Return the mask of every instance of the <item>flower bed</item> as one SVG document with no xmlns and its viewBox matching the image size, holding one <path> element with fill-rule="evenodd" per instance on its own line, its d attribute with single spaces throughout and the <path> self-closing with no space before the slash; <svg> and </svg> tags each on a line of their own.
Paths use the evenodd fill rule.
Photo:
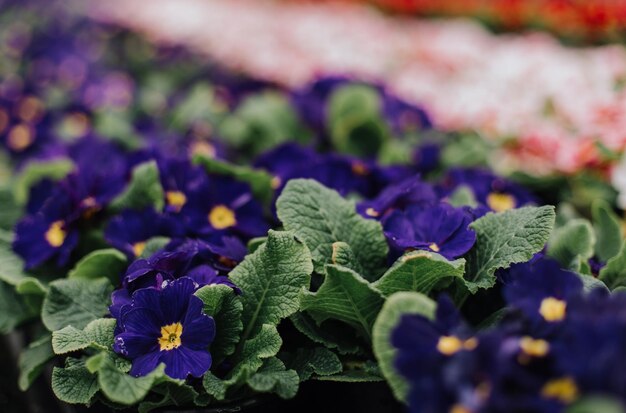
<svg viewBox="0 0 626 413">
<path fill-rule="evenodd" d="M 587 173 L 553 179 L 539 179 L 520 174 L 508 179 L 495 174 L 486 166 L 487 149 L 474 136 L 434 131 L 427 111 L 396 96 L 387 87 L 348 77 L 324 77 L 293 91 L 230 74 L 174 47 L 157 48 L 118 28 L 90 23 L 52 8 L 43 22 L 35 8 L 12 8 L 1 15 L 0 35 L 7 58 L 0 90 L 3 161 L 0 226 L 0 328 L 3 333 L 21 329 L 31 340 L 19 359 L 19 386 L 26 391 L 43 372 L 58 400 L 95 409 L 220 409 L 226 405 L 252 410 L 259 402 L 280 410 L 282 400 L 304 398 L 298 408 L 315 405 L 314 385 L 325 394 L 352 394 L 349 405 L 373 411 L 400 409 L 404 402 L 414 412 L 551 411 L 619 406 L 626 396 L 623 380 L 625 258 L 621 222 L 613 207 L 616 194 L 606 183 Z"/>
</svg>

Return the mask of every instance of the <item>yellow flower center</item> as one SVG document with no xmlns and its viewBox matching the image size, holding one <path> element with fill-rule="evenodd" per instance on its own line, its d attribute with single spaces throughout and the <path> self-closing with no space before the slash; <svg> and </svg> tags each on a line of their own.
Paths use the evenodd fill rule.
<svg viewBox="0 0 626 413">
<path fill-rule="evenodd" d="M 181 346 L 181 337 L 183 330 L 182 323 L 178 322 L 168 325 L 161 327 L 161 336 L 158 340 L 161 351 L 168 350 L 172 350 Z"/>
<path fill-rule="evenodd" d="M 554 322 L 561 321 L 565 318 L 567 302 L 557 299 L 553 297 L 549 297 L 542 300 L 540 307 L 539 312 L 545 320 L 549 322 Z"/>
<path fill-rule="evenodd" d="M 454 404 L 449 411 L 449 413 L 471 413 L 471 410 L 460 404 Z"/>
<path fill-rule="evenodd" d="M 366 165 L 361 162 L 352 162 L 352 172 L 357 175 L 360 176 L 365 176 L 369 174 L 369 170 Z"/>
<path fill-rule="evenodd" d="M 487 197 L 487 203 L 490 208 L 496 212 L 500 212 L 512 209 L 516 206 L 516 202 L 514 197 L 510 195 L 506 194 L 491 192 Z"/>
<path fill-rule="evenodd" d="M 441 353 L 448 356 L 452 355 L 464 349 L 470 351 L 475 349 L 478 343 L 477 338 L 471 338 L 464 341 L 455 336 L 441 336 L 437 344 L 437 350 Z"/>
<path fill-rule="evenodd" d="M 173 207 L 177 212 L 180 211 L 185 204 L 187 200 L 185 194 L 179 191 L 167 191 L 165 195 L 167 204 Z"/>
<path fill-rule="evenodd" d="M 547 382 L 543 387 L 540 394 L 545 398 L 557 399 L 564 404 L 570 404 L 578 398 L 578 387 L 571 377 L 565 377 L 556 379 Z"/>
<path fill-rule="evenodd" d="M 547 355 L 550 349 L 550 345 L 547 341 L 540 339 L 535 339 L 526 335 L 525 337 L 522 337 L 519 344 L 521 349 L 526 355 L 534 357 L 543 357 Z"/>
<path fill-rule="evenodd" d="M 278 189 L 282 183 L 282 181 L 280 177 L 276 176 L 274 176 L 271 180 L 270 184 L 273 190 L 274 189 Z"/>
<path fill-rule="evenodd" d="M 366 214 L 367 215 L 371 217 L 377 217 L 379 216 L 379 212 L 374 209 L 370 207 L 371 208 L 367 208 L 365 212 Z"/>
<path fill-rule="evenodd" d="M 85 135 L 89 131 L 90 125 L 90 121 L 86 114 L 79 112 L 69 114 L 63 118 L 61 125 L 61 129 L 68 137 L 73 138 L 77 138 Z"/>
<path fill-rule="evenodd" d="M 61 219 L 52 223 L 49 228 L 46 232 L 44 236 L 49 245 L 56 248 L 61 246 L 64 242 L 67 234 L 65 230 L 63 229 L 64 223 Z"/>
<path fill-rule="evenodd" d="M 235 214 L 232 210 L 227 207 L 223 205 L 218 205 L 213 207 L 208 216 L 209 223 L 215 228 L 219 230 L 234 226 L 237 222 L 236 219 Z"/>
<path fill-rule="evenodd" d="M 97 201 L 94 197 L 90 196 L 82 200 L 81 207 L 85 209 L 82 215 L 84 219 L 90 219 L 100 210 L 100 206 L 98 205 Z"/>
<path fill-rule="evenodd" d="M 205 141 L 195 141 L 191 146 L 191 155 L 203 155 L 209 158 L 215 158 L 216 154 L 216 150 L 214 146 L 209 143 Z"/>
<path fill-rule="evenodd" d="M 139 257 L 144 251 L 146 246 L 146 242 L 142 241 L 138 242 L 136 242 L 136 243 L 132 245 L 132 249 L 135 256 L 135 257 Z"/>
<path fill-rule="evenodd" d="M 34 140 L 34 134 L 31 128 L 24 124 L 20 124 L 13 127 L 10 131 L 8 135 L 7 141 L 7 145 L 12 149 L 19 152 L 24 150 L 32 144 Z"/>
<path fill-rule="evenodd" d="M 440 250 L 439 246 L 435 243 L 431 243 L 428 247 L 429 247 L 429 249 L 435 252 L 439 252 Z"/>
</svg>

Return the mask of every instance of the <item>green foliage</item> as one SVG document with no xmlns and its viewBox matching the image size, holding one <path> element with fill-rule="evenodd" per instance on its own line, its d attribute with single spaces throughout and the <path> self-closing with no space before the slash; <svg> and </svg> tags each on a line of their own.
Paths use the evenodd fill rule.
<svg viewBox="0 0 626 413">
<path fill-rule="evenodd" d="M 327 264 L 325 281 L 316 293 L 303 291 L 300 300 L 302 311 L 309 313 L 318 324 L 328 319 L 335 319 L 346 323 L 354 327 L 365 337 L 370 339 L 372 326 L 384 300 L 380 292 L 373 288 L 370 283 L 348 268 Z"/>
<path fill-rule="evenodd" d="M 51 344 L 51 339 L 50 335 L 46 335 L 33 342 L 25 349 L 21 353 L 18 361 L 19 373 L 18 383 L 20 390 L 25 391 L 28 389 L 41 373 L 46 363 L 54 357 L 54 355 Z"/>
<path fill-rule="evenodd" d="M 141 401 L 148 393 L 153 386 L 165 380 L 175 382 L 177 381 L 167 377 L 164 372 L 164 365 L 160 364 L 155 370 L 146 376 L 138 377 L 133 377 L 119 370 L 113 361 L 109 358 L 105 358 L 98 372 L 98 383 L 105 396 L 111 401 L 125 405 L 132 405 Z"/>
<path fill-rule="evenodd" d="M 614 290 L 620 287 L 626 287 L 626 243 L 622 245 L 622 246 L 618 254 L 610 259 L 608 261 L 605 267 L 602 268 L 599 274 L 599 280 L 603 281 L 607 285 L 609 289 Z"/>
<path fill-rule="evenodd" d="M 89 372 L 82 362 L 77 362 L 64 368 L 54 367 L 51 382 L 53 392 L 60 400 L 70 404 L 90 404 L 98 391 L 99 387 L 97 376 Z"/>
<path fill-rule="evenodd" d="M 471 188 L 466 185 L 460 185 L 449 197 L 448 202 L 453 206 L 458 207 L 465 206 L 476 207 L 478 204 L 475 198 L 475 196 Z"/>
<path fill-rule="evenodd" d="M 116 324 L 116 320 L 111 318 L 101 318 L 92 321 L 82 330 L 77 329 L 70 325 L 53 332 L 52 337 L 52 347 L 55 354 L 63 354 L 85 349 L 89 347 L 99 350 L 111 350 L 111 346 L 114 338 L 114 331 Z"/>
<path fill-rule="evenodd" d="M 27 277 L 24 271 L 24 264 L 21 258 L 12 251 L 13 234 L 7 231 L 0 230 L 0 280 L 14 286 L 18 285 L 21 281 Z"/>
<path fill-rule="evenodd" d="M 372 285 L 385 296 L 389 296 L 394 293 L 400 291 L 413 291 L 425 294 L 429 294 L 433 288 L 442 282 L 452 277 L 456 277 L 462 279 L 464 273 L 465 259 L 458 259 L 454 261 L 449 261 L 444 257 L 438 254 L 426 251 L 411 251 L 400 257 L 388 271 L 377 281 Z"/>
<path fill-rule="evenodd" d="M 14 287 L 0 280 L 0 334 L 8 333 L 23 322 L 35 317 L 38 312 L 38 308 L 27 297 L 19 295 L 16 291 Z"/>
<path fill-rule="evenodd" d="M 330 349 L 335 349 L 342 354 L 353 354 L 362 352 L 361 344 L 357 338 L 350 334 L 345 334 L 345 326 L 343 323 L 329 320 L 318 326 L 318 324 L 307 313 L 299 312 L 289 317 L 293 324 L 299 331 L 312 341 L 316 343 L 321 344 Z"/>
<path fill-rule="evenodd" d="M 265 324 L 275 325 L 282 319 L 298 311 L 298 295 L 301 289 L 309 286 L 312 269 L 311 256 L 306 246 L 290 232 L 284 232 L 270 231 L 266 243 L 259 247 L 254 253 L 247 256 L 229 275 L 230 279 L 246 293 L 241 296 L 243 306 L 242 321 L 245 329 L 242 335 L 242 342 L 257 331 Z"/>
<path fill-rule="evenodd" d="M 388 250 L 387 244 L 380 223 L 376 221 L 363 218 L 356 213 L 354 202 L 343 199 L 336 191 L 327 188 L 315 181 L 303 179 L 296 179 L 288 182 L 277 202 L 277 214 L 286 229 L 293 231 L 304 241 L 311 251 L 317 272 L 323 273 L 325 264 L 332 262 L 333 249 L 332 245 L 336 242 L 343 242 L 349 245 L 364 271 L 363 275 L 369 280 L 375 280 L 383 270 Z"/>
<path fill-rule="evenodd" d="M 592 205 L 592 213 L 596 243 L 595 246 L 595 254 L 601 261 L 605 262 L 618 254 L 622 246 L 623 242 L 621 227 L 620 222 L 618 217 L 609 205 L 604 200 L 596 200 Z"/>
<path fill-rule="evenodd" d="M 555 229 L 550 239 L 548 246 L 548 255 L 559 261 L 562 266 L 577 271 L 580 269 L 580 261 L 586 261 L 593 256 L 594 252 L 595 237 L 593 229 L 589 221 L 582 219 L 575 219 L 568 222 L 563 226 Z"/>
<path fill-rule="evenodd" d="M 115 210 L 119 210 L 128 208 L 133 209 L 140 209 L 148 207 L 153 207 L 157 210 L 161 210 L 164 205 L 164 193 L 160 182 L 159 173 L 156 161 L 149 161 L 138 165 L 133 169 L 131 179 L 125 191 L 116 197 L 111 203 L 111 207 Z"/>
<path fill-rule="evenodd" d="M 81 329 L 91 322 L 107 314 L 110 303 L 110 297 L 113 287 L 106 278 L 88 279 L 78 278 L 76 279 L 62 279 L 54 281 L 49 285 L 49 290 L 44 300 L 41 317 L 44 324 L 48 330 L 53 331 L 69 326 Z"/>
<path fill-rule="evenodd" d="M 138 258 L 144 259 L 148 258 L 158 251 L 162 249 L 170 242 L 170 238 L 166 237 L 159 236 L 153 237 L 147 240 L 143 251 Z"/>
<path fill-rule="evenodd" d="M 27 164 L 25 168 L 17 176 L 13 185 L 14 198 L 18 205 L 24 205 L 27 201 L 31 187 L 43 179 L 59 180 L 65 177 L 75 166 L 70 159 L 60 159 L 58 160 L 31 162 Z"/>
<path fill-rule="evenodd" d="M 0 205 L 3 205 L 0 209 L 0 230 L 11 230 L 22 215 L 22 208 L 18 204 L 10 187 L 2 185 L 0 187 Z"/>
<path fill-rule="evenodd" d="M 128 264 L 124 253 L 112 248 L 93 251 L 86 255 L 78 261 L 74 268 L 68 274 L 68 278 L 73 279 L 91 279 L 105 277 L 114 285 L 119 283 L 120 275 L 126 268 Z"/>
<path fill-rule="evenodd" d="M 332 244 L 332 251 L 330 263 L 352 269 L 354 271 L 359 274 L 362 274 L 364 271 L 351 248 L 347 243 L 343 242 L 336 242 Z"/>
<path fill-rule="evenodd" d="M 301 382 L 308 380 L 314 374 L 317 376 L 327 376 L 341 373 L 343 369 L 341 362 L 335 353 L 324 347 L 316 347 L 314 348 L 299 348 L 293 357 L 286 363 L 287 367 L 296 371 L 299 377 Z"/>
<path fill-rule="evenodd" d="M 276 393 L 280 398 L 287 399 L 294 397 L 298 390 L 300 380 L 298 374 L 293 370 L 287 370 L 282 361 L 274 357 L 266 360 L 259 370 L 247 380 L 248 385 L 254 390 L 260 392 L 271 392 Z"/>
<path fill-rule="evenodd" d="M 507 268 L 514 263 L 526 262 L 531 259 L 533 255 L 541 250 L 547 241 L 554 225 L 555 217 L 554 207 L 549 206 L 541 207 L 525 207 L 506 211 L 499 213 L 489 213 L 483 217 L 473 222 L 470 226 L 477 234 L 476 244 L 466 256 L 467 266 L 465 286 L 472 294 L 483 288 L 491 288 L 495 283 L 496 279 L 494 273 L 498 268 Z"/>
<path fill-rule="evenodd" d="M 436 303 L 423 294 L 412 292 L 398 292 L 389 297 L 385 303 L 377 318 L 373 328 L 373 349 L 381 371 L 386 379 L 396 398 L 404 402 L 408 391 L 408 387 L 404 379 L 396 372 L 393 364 L 396 356 L 396 351 L 391 342 L 391 336 L 401 317 L 405 314 L 418 314 L 430 319 L 434 318 Z"/>
</svg>

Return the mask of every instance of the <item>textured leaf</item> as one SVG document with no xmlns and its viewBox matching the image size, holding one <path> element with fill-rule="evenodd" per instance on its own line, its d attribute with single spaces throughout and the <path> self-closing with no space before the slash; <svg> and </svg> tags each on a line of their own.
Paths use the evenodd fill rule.
<svg viewBox="0 0 626 413">
<path fill-rule="evenodd" d="M 397 325 L 402 315 L 407 314 L 418 314 L 433 319 L 436 307 L 436 303 L 423 294 L 412 292 L 398 292 L 387 299 L 374 325 L 373 332 L 373 350 L 381 370 L 396 398 L 401 401 L 404 401 L 408 390 L 408 387 L 404 379 L 395 371 L 394 362 L 396 355 L 396 350 L 391 344 L 391 336 L 394 329 Z"/>
<path fill-rule="evenodd" d="M 29 301 L 24 296 L 20 296 L 12 286 L 4 282 L 0 281 L 0 334 L 8 333 L 21 323 L 37 316 L 38 310 L 35 306 L 31 305 Z"/>
<path fill-rule="evenodd" d="M 454 261 L 449 261 L 444 257 L 438 254 L 426 251 L 412 251 L 400 257 L 388 271 L 377 281 L 373 283 L 373 287 L 380 291 L 385 297 L 399 291 L 413 291 L 422 293 L 427 295 L 438 283 L 451 277 L 458 277 L 462 279 L 464 273 L 465 259 L 458 259 Z"/>
<path fill-rule="evenodd" d="M 364 270 L 356 258 L 356 257 L 350 246 L 344 242 L 336 242 L 332 244 L 331 264 L 339 265 L 353 270 L 358 274 L 363 274 Z"/>
<path fill-rule="evenodd" d="M 152 389 L 154 392 L 162 395 L 158 400 L 145 400 L 138 405 L 138 413 L 146 413 L 162 407 L 173 406 L 181 407 L 182 406 L 192 406 L 197 399 L 199 394 L 192 386 L 186 384 L 166 382 L 159 385 Z"/>
<path fill-rule="evenodd" d="M 298 311 L 298 296 L 301 289 L 309 286 L 311 273 L 313 269 L 310 253 L 305 245 L 290 232 L 283 232 L 269 231 L 267 242 L 245 258 L 237 267 L 232 270 L 229 276 L 232 281 L 245 292 L 241 297 L 243 306 L 242 321 L 245 329 L 242 335 L 242 342 L 258 331 L 262 324 L 271 324 L 275 325 L 282 319 Z"/>
<path fill-rule="evenodd" d="M 267 237 L 257 237 L 250 240 L 247 245 L 248 252 L 251 253 L 255 252 L 257 249 L 267 241 Z"/>
<path fill-rule="evenodd" d="M 96 375 L 89 372 L 83 364 L 78 364 L 64 368 L 54 367 L 51 382 L 53 392 L 60 400 L 70 404 L 89 404 L 99 389 L 98 379 Z"/>
<path fill-rule="evenodd" d="M 304 241 L 311 251 L 316 267 L 316 271 L 322 273 L 324 269 L 324 265 L 332 262 L 332 245 L 336 242 L 344 242 L 349 245 L 364 270 L 364 277 L 370 280 L 376 279 L 382 272 L 388 252 L 388 247 L 380 223 L 374 220 L 365 219 L 356 213 L 354 202 L 343 199 L 336 191 L 327 188 L 313 180 L 301 179 L 296 179 L 288 182 L 277 202 L 277 214 L 286 229 L 294 231 L 298 237 Z"/>
<path fill-rule="evenodd" d="M 548 244 L 548 254 L 560 262 L 563 267 L 578 270 L 580 261 L 585 261 L 592 257 L 594 252 L 595 236 L 591 225 L 586 219 L 575 219 L 568 222 L 563 226 L 555 229 Z"/>
<path fill-rule="evenodd" d="M 280 397 L 284 399 L 294 398 L 298 390 L 300 380 L 298 374 L 293 370 L 287 370 L 283 362 L 278 359 L 273 357 L 266 360 L 261 368 L 247 380 L 248 385 L 254 390 L 258 392 L 266 393 L 270 392 L 275 393 Z"/>
<path fill-rule="evenodd" d="M 598 278 L 606 284 L 610 290 L 614 290 L 620 287 L 626 287 L 626 242 L 617 255 L 608 260 L 606 266 L 601 269 Z"/>
<path fill-rule="evenodd" d="M 54 331 L 52 335 L 52 346 L 55 354 L 63 354 L 91 347 L 100 350 L 111 350 L 113 342 L 116 323 L 116 319 L 110 319 L 100 318 L 91 322 L 82 330 L 77 329 L 72 326 L 67 326 L 60 330 Z"/>
<path fill-rule="evenodd" d="M 106 278 L 97 279 L 61 279 L 50 283 L 48 293 L 44 300 L 41 317 L 44 324 L 51 332 L 70 325 L 78 329 L 82 329 L 90 322 L 107 314 L 110 303 L 110 297 L 113 287 Z"/>
<path fill-rule="evenodd" d="M 46 363 L 54 357 L 51 345 L 51 337 L 47 335 L 30 344 L 27 348 L 23 350 L 19 357 L 18 364 L 20 372 L 18 382 L 20 390 L 25 391 L 28 389 L 41 373 Z"/>
<path fill-rule="evenodd" d="M 114 199 L 111 204 L 111 207 L 117 210 L 127 208 L 136 209 L 140 209 L 148 207 L 153 207 L 157 210 L 162 210 L 164 203 L 164 193 L 160 181 L 158 168 L 155 161 L 150 161 L 138 165 L 133 169 L 131 180 L 125 191 Z"/>
<path fill-rule="evenodd" d="M 243 308 L 240 298 L 236 295 L 233 289 L 225 285 L 218 284 L 204 286 L 195 293 L 204 303 L 204 313 L 214 318 L 216 325 L 216 335 L 210 349 L 214 364 L 217 365 L 227 356 L 232 354 L 240 340 L 240 336 L 243 330 L 243 324 L 241 320 L 241 316 Z"/>
<path fill-rule="evenodd" d="M 343 369 L 341 362 L 336 354 L 324 347 L 318 347 L 314 348 L 302 348 L 298 349 L 295 355 L 287 362 L 287 367 L 296 371 L 299 377 L 301 382 L 308 380 L 314 374 L 321 376 L 327 376 L 341 373 Z"/>
<path fill-rule="evenodd" d="M 133 377 L 118 369 L 112 360 L 106 357 L 98 372 L 98 383 L 104 394 L 112 401 L 126 405 L 132 405 L 137 403 L 145 397 L 155 383 L 165 379 L 164 369 L 164 365 L 160 364 L 155 370 L 146 376 L 138 377 Z"/>
<path fill-rule="evenodd" d="M 592 216 L 596 242 L 595 249 L 595 254 L 601 261 L 605 262 L 619 253 L 623 243 L 621 227 L 620 222 L 618 217 L 609 205 L 604 200 L 596 200 L 592 205 Z"/>
<path fill-rule="evenodd" d="M 24 272 L 24 264 L 21 258 L 12 251 L 12 246 L 13 234 L 8 231 L 0 230 L 0 280 L 14 286 L 18 284 L 28 276 Z"/>
<path fill-rule="evenodd" d="M 351 325 L 361 332 L 366 338 L 371 338 L 371 329 L 375 319 L 384 301 L 381 293 L 376 290 L 365 280 L 353 271 L 347 268 L 331 265 L 327 265 L 326 270 L 326 276 L 322 285 L 316 293 L 303 291 L 300 300 L 302 311 L 307 311 L 319 324 L 328 319 L 335 319 Z"/>
<path fill-rule="evenodd" d="M 384 381 L 383 377 L 360 370 L 350 370 L 344 372 L 340 374 L 328 376 L 317 376 L 313 378 L 316 380 L 322 381 L 341 382 L 354 383 L 375 382 L 379 382 Z"/>
<path fill-rule="evenodd" d="M 354 335 L 345 335 L 345 325 L 340 322 L 332 320 L 327 321 L 318 326 L 316 322 L 306 313 L 298 312 L 289 318 L 297 329 L 315 343 L 323 344 L 326 348 L 335 349 L 342 354 L 353 354 L 361 352 L 360 343 Z"/>
<path fill-rule="evenodd" d="M 531 259 L 533 255 L 543 248 L 549 237 L 555 221 L 554 207 L 549 206 L 541 207 L 525 207 L 506 211 L 499 213 L 490 213 L 472 223 L 470 227 L 476 231 L 477 237 L 476 245 L 472 249 L 467 256 L 466 286 L 471 293 L 475 293 L 479 288 L 491 288 L 495 283 L 496 279 L 494 275 L 495 271 L 500 268 L 507 268 L 514 263 L 526 262 Z"/>
<path fill-rule="evenodd" d="M 107 277 L 114 286 L 119 283 L 121 273 L 125 270 L 128 264 L 126 256 L 121 252 L 116 249 L 111 248 L 93 251 L 82 258 L 68 274 L 68 278 L 74 278 L 91 279 L 103 277 Z"/>
</svg>

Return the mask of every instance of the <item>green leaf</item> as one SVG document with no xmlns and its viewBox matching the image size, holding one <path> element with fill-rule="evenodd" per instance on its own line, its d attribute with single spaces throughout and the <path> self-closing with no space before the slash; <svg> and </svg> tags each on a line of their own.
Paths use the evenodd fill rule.
<svg viewBox="0 0 626 413">
<path fill-rule="evenodd" d="M 608 291 L 608 288 L 604 282 L 590 275 L 584 274 L 577 274 L 583 283 L 583 289 L 585 292 L 589 292 L 595 289 L 600 288 Z"/>
<path fill-rule="evenodd" d="M 91 347 L 100 350 L 111 350 L 114 337 L 114 331 L 116 324 L 116 319 L 107 318 L 100 318 L 91 322 L 82 330 L 77 329 L 72 326 L 67 326 L 60 330 L 54 331 L 52 335 L 52 346 L 55 354 L 63 354 Z"/>
<path fill-rule="evenodd" d="M 381 113 L 381 98 L 379 93 L 375 88 L 364 85 L 348 85 L 336 89 L 329 98 L 328 105 L 328 127 L 332 144 L 338 151 L 359 156 L 372 156 L 377 155 L 389 140 L 390 133 Z"/>
<path fill-rule="evenodd" d="M 261 245 L 267 241 L 267 237 L 257 237 L 250 240 L 247 245 L 248 252 L 251 253 L 255 252 Z"/>
<path fill-rule="evenodd" d="M 591 224 L 586 219 L 576 219 L 570 221 L 565 225 L 555 229 L 548 244 L 548 255 L 554 258 L 560 262 L 562 266 L 578 271 L 580 261 L 585 261 L 592 257 L 594 252 L 595 236 Z"/>
<path fill-rule="evenodd" d="M 595 254 L 601 261 L 605 262 L 618 254 L 622 246 L 623 242 L 620 220 L 611 207 L 604 200 L 596 200 L 592 205 L 592 214 L 596 241 L 595 250 Z"/>
<path fill-rule="evenodd" d="M 473 208 L 477 206 L 478 204 L 475 198 L 475 196 L 472 190 L 469 186 L 465 185 L 461 185 L 449 196 L 448 201 L 452 206 L 456 207 L 469 206 Z"/>
<path fill-rule="evenodd" d="M 193 162 L 204 167 L 207 173 L 229 176 L 239 181 L 244 182 L 249 184 L 253 193 L 257 199 L 261 200 L 265 205 L 272 201 L 274 191 L 273 176 L 263 170 L 259 170 L 246 166 L 235 165 L 199 154 L 193 157 Z"/>
<path fill-rule="evenodd" d="M 135 209 L 140 209 L 148 207 L 153 207 L 157 210 L 162 210 L 164 203 L 164 193 L 160 182 L 158 169 L 156 161 L 150 161 L 138 165 L 133 169 L 131 180 L 125 191 L 114 199 L 111 203 L 111 207 L 116 210 L 128 208 Z"/>
<path fill-rule="evenodd" d="M 314 377 L 315 380 L 322 381 L 338 382 L 355 383 L 375 382 L 379 382 L 384 381 L 384 378 L 374 374 L 365 371 L 359 370 L 350 370 L 344 372 L 340 374 L 328 376 L 318 376 Z"/>
<path fill-rule="evenodd" d="M 103 392 L 111 401 L 126 405 L 132 405 L 141 401 L 148 393 L 154 384 L 166 379 L 164 372 L 164 365 L 160 364 L 155 370 L 146 376 L 138 377 L 133 377 L 126 373 L 119 370 L 111 359 L 105 358 L 98 372 L 98 383 Z"/>
<path fill-rule="evenodd" d="M 0 210 L 0 230 L 11 230 L 23 214 L 22 207 L 18 204 L 10 187 L 2 185 L 0 188 L 0 204 L 2 207 Z"/>
<path fill-rule="evenodd" d="M 24 295 L 43 296 L 47 293 L 47 286 L 42 283 L 39 279 L 29 276 L 19 282 L 16 286 L 16 291 L 20 294 Z"/>
<path fill-rule="evenodd" d="M 145 259 L 149 258 L 155 253 L 160 250 L 161 250 L 170 242 L 170 238 L 166 237 L 159 236 L 153 237 L 149 239 L 146 243 L 143 251 L 138 258 Z"/>
<path fill-rule="evenodd" d="M 68 278 L 73 279 L 93 279 L 103 277 L 107 277 L 113 285 L 118 284 L 120 279 L 120 274 L 125 271 L 128 264 L 125 254 L 116 249 L 111 248 L 109 249 L 103 249 L 94 251 L 83 257 L 68 274 Z"/>
<path fill-rule="evenodd" d="M 17 177 L 13 186 L 15 199 L 19 205 L 24 205 L 27 201 L 31 187 L 43 179 L 59 180 L 65 177 L 75 166 L 70 159 L 58 159 L 60 160 L 31 162 L 23 169 Z"/>
<path fill-rule="evenodd" d="M 25 321 L 35 317 L 39 310 L 27 300 L 27 297 L 21 296 L 16 292 L 15 288 L 0 280 L 0 334 L 6 334 Z"/>
<path fill-rule="evenodd" d="M 110 297 L 113 287 L 106 278 L 97 279 L 61 279 L 50 283 L 48 293 L 44 299 L 41 318 L 44 324 L 51 332 L 70 325 L 81 330 L 90 322 L 107 314 L 110 303 Z"/>
<path fill-rule="evenodd" d="M 299 377 L 301 382 L 308 380 L 314 373 L 318 376 L 325 376 L 338 374 L 342 372 L 343 368 L 341 362 L 336 354 L 324 347 L 318 347 L 314 348 L 299 348 L 294 356 L 287 363 L 287 367 L 296 371 Z"/>
<path fill-rule="evenodd" d="M 620 287 L 626 287 L 626 243 L 623 244 L 619 253 L 615 256 L 608 260 L 606 266 L 601 269 L 598 278 L 606 284 L 610 290 L 614 290 Z"/>
<path fill-rule="evenodd" d="M 400 291 L 413 291 L 422 293 L 428 295 L 432 290 L 436 286 L 443 280 L 455 277 L 462 279 L 464 273 L 465 259 L 458 259 L 454 261 L 449 261 L 444 257 L 438 254 L 426 251 L 411 251 L 400 257 L 388 271 L 377 281 L 373 283 L 373 287 L 380 291 L 385 296 L 389 296 L 394 293 Z"/>
<path fill-rule="evenodd" d="M 78 363 L 64 368 L 54 367 L 51 382 L 53 391 L 57 398 L 69 404 L 89 404 L 99 389 L 98 379 L 96 375 L 89 372 L 85 367 L 83 363 Z"/>
<path fill-rule="evenodd" d="M 247 380 L 248 385 L 255 391 L 265 393 L 270 392 L 275 393 L 280 397 L 284 399 L 294 398 L 298 390 L 300 380 L 298 374 L 293 370 L 286 370 L 284 363 L 277 358 L 273 357 L 266 360 L 259 370 Z"/>
<path fill-rule="evenodd" d="M 396 350 L 391 343 L 391 336 L 395 328 L 404 314 L 418 314 L 430 319 L 434 318 L 436 307 L 436 303 L 423 294 L 412 292 L 398 292 L 389 297 L 385 303 L 374 325 L 373 332 L 373 350 L 379 365 L 381 371 L 386 379 L 396 398 L 401 401 L 405 401 L 408 390 L 408 386 L 404 379 L 395 371 L 394 363 L 396 355 Z"/>
<path fill-rule="evenodd" d="M 231 287 L 221 284 L 206 285 L 200 289 L 195 293 L 204 303 L 204 313 L 210 316 L 215 320 L 216 326 L 216 335 L 214 340 L 211 344 L 211 354 L 215 365 L 219 364 L 225 357 L 232 354 L 240 340 L 240 336 L 243 330 L 243 324 L 241 320 L 241 315 L 243 310 L 243 306 L 240 299 Z"/>
<path fill-rule="evenodd" d="M 626 409 L 620 401 L 608 396 L 586 396 L 567 408 L 566 413 L 626 413 Z"/>
<path fill-rule="evenodd" d="M 336 242 L 332 244 L 331 264 L 338 265 L 351 269 L 357 273 L 361 275 L 364 271 L 351 248 L 347 243 L 343 242 Z"/>
<path fill-rule="evenodd" d="M 337 321 L 329 320 L 318 326 L 316 322 L 306 313 L 299 312 L 289 317 L 296 328 L 313 342 L 321 344 L 330 349 L 335 349 L 342 354 L 353 354 L 361 352 L 360 343 L 354 335 L 345 335 L 345 325 Z"/>
<path fill-rule="evenodd" d="M 192 406 L 197 399 L 199 395 L 192 386 L 181 383 L 166 382 L 158 385 L 152 389 L 152 392 L 163 396 L 156 400 L 145 400 L 138 405 L 138 413 L 146 413 L 159 408 L 170 406 Z"/>
<path fill-rule="evenodd" d="M 245 329 L 242 335 L 242 341 L 246 340 L 250 335 L 256 333 L 263 324 L 271 324 L 275 325 L 282 319 L 298 311 L 298 296 L 301 289 L 309 286 L 311 273 L 313 269 L 310 253 L 305 245 L 290 232 L 283 232 L 269 231 L 267 242 L 245 258 L 229 275 L 230 279 L 246 293 L 241 296 L 243 307 L 242 321 Z"/>
<path fill-rule="evenodd" d="M 18 382 L 20 390 L 25 391 L 28 389 L 41 373 L 46 363 L 54 357 L 51 345 L 51 337 L 47 335 L 38 340 L 34 341 L 25 349 L 21 353 L 19 357 L 18 364 L 20 372 Z"/>
<path fill-rule="evenodd" d="M 0 280 L 5 282 L 13 286 L 15 286 L 25 279 L 27 276 L 24 271 L 24 264 L 21 258 L 12 251 L 13 234 L 8 231 L 0 230 Z"/>
<path fill-rule="evenodd" d="M 313 180 L 296 179 L 288 182 L 277 202 L 277 214 L 286 229 L 293 231 L 304 241 L 311 251 L 315 264 L 316 271 L 322 273 L 324 269 L 324 265 L 332 262 L 332 245 L 336 242 L 344 242 L 349 245 L 365 272 L 364 276 L 369 280 L 374 280 L 382 273 L 388 251 L 388 247 L 380 223 L 374 220 L 365 219 L 356 213 L 354 202 L 343 199 L 336 191 L 327 188 Z"/>
<path fill-rule="evenodd" d="M 330 318 L 344 322 L 354 327 L 370 340 L 371 336 L 371 328 L 384 301 L 383 296 L 365 280 L 353 271 L 347 268 L 333 265 L 327 265 L 325 279 L 318 291 L 314 293 L 306 291 L 302 292 L 300 300 L 302 311 L 307 311 L 319 324 Z"/>
<path fill-rule="evenodd" d="M 467 261 L 467 268 L 465 285 L 472 294 L 483 288 L 490 288 L 496 283 L 495 270 L 502 268 L 507 268 L 514 263 L 526 262 L 531 259 L 533 255 L 543 248 L 549 237 L 555 221 L 554 207 L 549 206 L 541 207 L 524 207 L 510 210 L 499 213 L 490 213 L 473 222 L 470 227 L 476 231 L 477 240 L 475 245 L 466 257 Z"/>
</svg>

